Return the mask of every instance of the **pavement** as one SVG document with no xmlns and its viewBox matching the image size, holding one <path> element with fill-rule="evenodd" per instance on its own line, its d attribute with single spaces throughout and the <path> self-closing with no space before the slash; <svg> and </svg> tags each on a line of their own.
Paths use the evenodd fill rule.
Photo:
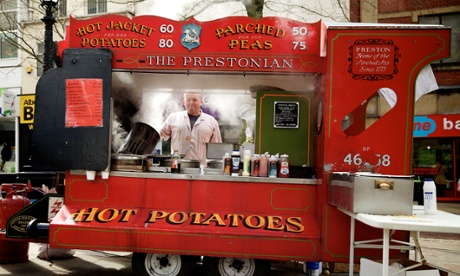
<svg viewBox="0 0 460 276">
<path fill-rule="evenodd" d="M 0 264 L 0 275 L 23 275 L 38 276 L 61 275 L 77 275 L 120 276 L 133 275 L 131 267 L 131 252 L 116 252 L 76 250 L 74 256 L 69 259 L 56 259 L 51 262 L 37 257 L 39 244 L 35 243 L 29 243 L 29 261 L 16 264 Z M 460 234 L 428 233 L 421 232 L 419 240 L 422 248 L 422 253 L 430 266 L 438 267 L 450 273 L 449 276 L 454 275 L 460 276 Z M 303 264 L 296 262 L 287 262 L 283 263 L 273 263 L 269 276 L 297 276 L 306 275 L 303 271 Z M 460 203 L 438 203 L 438 209 L 460 215 Z M 348 276 L 348 265 L 344 263 L 340 263 L 335 265 L 335 270 L 330 275 L 334 276 Z M 197 265 L 193 272 L 193 276 L 203 275 L 200 265 Z M 355 264 L 354 275 L 359 275 L 359 266 Z M 410 258 L 415 259 L 412 252 Z M 324 273 L 321 275 L 329 275 Z"/>
</svg>

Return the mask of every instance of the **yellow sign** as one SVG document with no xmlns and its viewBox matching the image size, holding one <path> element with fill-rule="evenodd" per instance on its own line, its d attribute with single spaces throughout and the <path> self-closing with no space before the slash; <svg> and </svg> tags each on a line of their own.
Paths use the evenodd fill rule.
<svg viewBox="0 0 460 276">
<path fill-rule="evenodd" d="M 20 100 L 20 124 L 33 124 L 34 120 L 35 97 L 35 96 L 36 95 L 21 95 Z"/>
</svg>

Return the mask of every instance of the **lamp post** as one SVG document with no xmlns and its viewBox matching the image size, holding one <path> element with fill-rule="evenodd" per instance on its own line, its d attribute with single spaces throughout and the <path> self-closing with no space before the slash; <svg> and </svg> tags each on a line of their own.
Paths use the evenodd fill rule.
<svg viewBox="0 0 460 276">
<path fill-rule="evenodd" d="M 53 68 L 53 26 L 56 21 L 54 16 L 53 11 L 57 10 L 59 0 L 42 0 L 40 5 L 45 11 L 45 16 L 41 20 L 45 23 L 44 44 L 44 53 L 43 68 L 43 72 Z"/>
</svg>

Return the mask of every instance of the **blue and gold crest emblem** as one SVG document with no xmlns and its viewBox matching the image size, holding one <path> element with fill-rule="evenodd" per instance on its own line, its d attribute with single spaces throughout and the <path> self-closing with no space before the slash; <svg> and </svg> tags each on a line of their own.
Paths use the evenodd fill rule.
<svg viewBox="0 0 460 276">
<path fill-rule="evenodd" d="M 194 48 L 197 48 L 200 44 L 200 38 L 202 27 L 198 26 L 193 23 L 190 24 L 182 26 L 181 44 L 190 51 Z"/>
</svg>

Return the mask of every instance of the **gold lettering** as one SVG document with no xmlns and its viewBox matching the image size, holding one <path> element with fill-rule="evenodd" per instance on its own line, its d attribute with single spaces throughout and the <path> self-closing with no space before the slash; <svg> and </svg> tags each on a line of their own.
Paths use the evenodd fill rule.
<svg viewBox="0 0 460 276">
<path fill-rule="evenodd" d="M 273 47 L 272 42 L 271 40 L 268 40 L 264 42 L 264 50 L 268 50 L 272 48 Z"/>
<path fill-rule="evenodd" d="M 127 222 L 130 218 L 131 215 L 135 215 L 137 212 L 137 210 L 133 209 L 122 209 L 121 212 L 122 216 L 120 220 L 120 222 Z"/>
<path fill-rule="evenodd" d="M 140 33 L 139 28 L 139 24 L 132 24 L 131 31 L 135 32 L 136 33 Z"/>
<path fill-rule="evenodd" d="M 230 40 L 229 43 L 229 49 L 233 49 L 235 47 L 239 45 L 239 44 L 238 40 Z"/>
<path fill-rule="evenodd" d="M 114 220 L 119 215 L 119 211 L 115 209 L 111 208 L 107 208 L 100 211 L 97 216 L 98 221 L 105 222 L 109 222 Z M 106 213 L 109 213 L 108 219 L 107 217 L 105 220 L 104 216 Z"/>
<path fill-rule="evenodd" d="M 225 222 L 222 219 L 219 214 L 212 214 L 209 218 L 202 222 L 203 225 L 209 225 L 211 221 L 212 222 L 216 222 L 216 226 L 226 226 Z"/>
<path fill-rule="evenodd" d="M 235 27 L 237 35 L 239 33 L 244 33 L 244 28 L 242 24 L 236 24 Z"/>
<path fill-rule="evenodd" d="M 219 28 L 215 30 L 217 39 L 223 36 L 233 35 L 240 34 L 263 34 L 269 36 L 273 36 L 279 38 L 284 37 L 286 32 L 280 28 L 275 28 L 274 26 L 268 25 L 248 23 L 244 25 L 240 24 L 236 24 L 232 27 L 233 26 L 228 26 L 224 28 Z M 242 38 L 244 37 L 239 37 Z"/>
<path fill-rule="evenodd" d="M 303 225 L 301 223 L 301 218 L 299 217 L 290 217 L 285 221 L 287 222 L 286 231 L 289 232 L 296 233 L 300 233 L 304 231 L 305 229 Z M 291 226 L 295 226 L 295 228 L 289 227 Z"/>
<path fill-rule="evenodd" d="M 267 219 L 267 224 L 266 229 L 269 230 L 279 231 L 283 231 L 285 226 L 279 223 L 282 221 L 282 217 L 278 216 L 267 216 L 266 221 Z"/>
<path fill-rule="evenodd" d="M 250 215 L 244 219 L 244 223 L 248 228 L 257 229 L 261 228 L 264 226 L 265 222 L 263 217 L 256 215 Z M 253 224 L 252 219 L 255 218 L 256 222 L 256 224 Z"/>
<path fill-rule="evenodd" d="M 224 31 L 222 28 L 218 28 L 217 30 L 216 28 L 216 37 L 219 38 L 221 37 Z"/>
<path fill-rule="evenodd" d="M 283 29 L 277 28 L 276 32 L 274 36 L 280 38 L 284 36 L 285 35 L 285 31 Z"/>
<path fill-rule="evenodd" d="M 92 222 L 98 210 L 98 208 L 90 208 L 90 212 L 86 212 L 86 209 L 83 209 L 76 212 L 78 213 L 73 214 L 74 220 L 76 222 Z M 85 220 L 84 218 L 83 220 L 83 216 L 86 216 Z"/>
<path fill-rule="evenodd" d="M 205 213 L 199 213 L 194 212 L 190 213 L 190 216 L 192 220 L 191 224 L 201 224 L 201 219 L 207 214 Z"/>
<path fill-rule="evenodd" d="M 245 28 L 245 32 L 248 33 L 253 33 L 254 31 L 254 25 L 251 23 L 250 23 L 246 25 Z"/>
<path fill-rule="evenodd" d="M 153 223 L 157 221 L 157 219 L 163 219 L 168 216 L 169 213 L 168 212 L 160 211 L 152 211 L 151 210 L 150 215 L 147 221 L 149 223 Z"/>
<path fill-rule="evenodd" d="M 272 26 L 267 26 L 266 33 L 268 35 L 274 35 L 274 27 Z"/>
<path fill-rule="evenodd" d="M 238 221 L 239 219 L 243 220 L 244 216 L 239 214 L 227 214 L 226 217 L 228 219 L 230 219 L 230 225 L 228 226 L 233 227 L 238 227 L 239 225 L 239 221 Z"/>
<path fill-rule="evenodd" d="M 252 45 L 251 43 L 251 49 L 257 48 L 257 49 L 261 50 L 262 48 L 262 47 L 259 41 L 256 40 Z"/>
<path fill-rule="evenodd" d="M 255 28 L 254 32 L 257 33 L 265 34 L 265 25 L 263 25 L 257 24 Z"/>
<path fill-rule="evenodd" d="M 174 212 L 169 215 L 167 220 L 169 223 L 176 224 L 181 224 L 185 222 L 188 218 L 189 216 L 184 212 Z M 179 219 L 180 220 L 176 220 L 176 215 L 178 215 Z"/>
</svg>

